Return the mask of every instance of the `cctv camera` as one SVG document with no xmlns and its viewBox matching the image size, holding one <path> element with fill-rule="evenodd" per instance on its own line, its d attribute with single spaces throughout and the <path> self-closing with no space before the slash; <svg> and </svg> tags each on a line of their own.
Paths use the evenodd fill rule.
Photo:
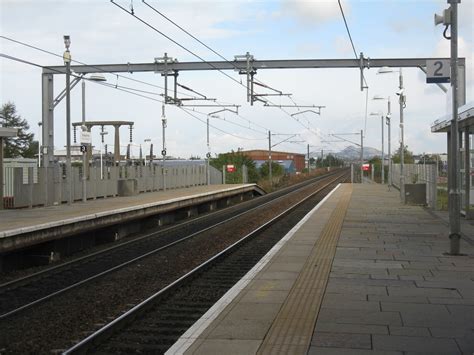
<svg viewBox="0 0 474 355">
<path fill-rule="evenodd" d="M 404 89 L 402 89 L 398 91 L 397 90 L 396 95 L 398 95 L 399 96 L 403 94 L 404 93 Z"/>
</svg>

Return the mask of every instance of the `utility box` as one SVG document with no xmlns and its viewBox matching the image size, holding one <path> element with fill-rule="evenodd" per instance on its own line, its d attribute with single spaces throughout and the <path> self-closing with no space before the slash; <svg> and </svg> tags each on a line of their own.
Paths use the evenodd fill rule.
<svg viewBox="0 0 474 355">
<path fill-rule="evenodd" d="M 426 205 L 426 184 L 405 184 L 405 198 L 406 204 L 413 205 Z"/>
<path fill-rule="evenodd" d="M 137 195 L 138 193 L 138 180 L 136 179 L 122 179 L 118 180 L 118 196 L 130 196 Z"/>
</svg>

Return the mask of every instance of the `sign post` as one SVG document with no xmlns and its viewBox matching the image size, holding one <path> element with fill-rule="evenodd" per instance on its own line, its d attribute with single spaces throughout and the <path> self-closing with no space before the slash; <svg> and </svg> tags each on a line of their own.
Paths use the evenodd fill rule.
<svg viewBox="0 0 474 355">
<path fill-rule="evenodd" d="M 87 176 L 86 172 L 87 166 L 88 163 L 86 158 L 87 156 L 87 148 L 89 144 L 91 147 L 91 132 L 86 130 L 88 129 L 84 126 L 83 126 L 81 131 L 81 135 L 80 139 L 81 143 L 80 150 L 81 151 L 83 156 L 82 181 L 82 186 L 83 190 L 82 199 L 83 202 L 86 202 L 87 198 L 86 183 Z"/>
</svg>

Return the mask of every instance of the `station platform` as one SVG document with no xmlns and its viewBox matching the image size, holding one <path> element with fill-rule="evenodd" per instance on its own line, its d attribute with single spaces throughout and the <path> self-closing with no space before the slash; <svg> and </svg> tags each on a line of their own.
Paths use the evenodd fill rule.
<svg viewBox="0 0 474 355">
<path fill-rule="evenodd" d="M 207 185 L 138 194 L 134 196 L 89 200 L 85 202 L 76 202 L 70 205 L 61 205 L 28 209 L 0 210 L 0 253 L 8 252 L 41 243 L 96 229 L 102 228 L 152 216 L 187 208 L 191 209 L 204 206 L 210 210 L 217 208 L 218 201 L 230 202 L 232 198 L 244 199 L 251 195 L 261 195 L 265 193 L 255 184 L 241 184 L 237 185 Z"/>
<path fill-rule="evenodd" d="M 461 241 L 462 256 L 452 256 L 445 254 L 449 250 L 448 227 L 444 219 L 422 207 L 401 205 L 398 190 L 375 184 L 342 184 L 299 223 L 241 280 L 168 350 L 167 354 L 386 354 L 474 354 L 474 225 L 462 220 L 462 229 L 467 238 Z"/>
</svg>

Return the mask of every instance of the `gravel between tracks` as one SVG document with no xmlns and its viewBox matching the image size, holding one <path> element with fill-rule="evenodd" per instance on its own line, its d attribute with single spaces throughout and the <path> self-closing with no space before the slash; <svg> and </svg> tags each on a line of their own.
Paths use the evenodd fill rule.
<svg viewBox="0 0 474 355">
<path fill-rule="evenodd" d="M 287 208 L 298 200 L 308 195 L 309 187 L 271 206 L 225 224 L 209 232 L 180 244 L 105 277 L 85 286 L 66 293 L 43 304 L 0 322 L 0 353 L 44 353 L 67 348 L 76 340 L 82 339 L 88 334 L 178 278 L 195 267 Z"/>
</svg>

